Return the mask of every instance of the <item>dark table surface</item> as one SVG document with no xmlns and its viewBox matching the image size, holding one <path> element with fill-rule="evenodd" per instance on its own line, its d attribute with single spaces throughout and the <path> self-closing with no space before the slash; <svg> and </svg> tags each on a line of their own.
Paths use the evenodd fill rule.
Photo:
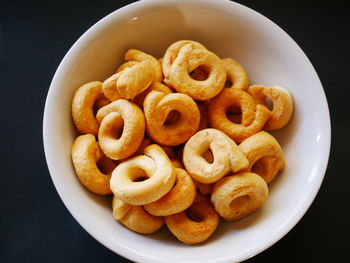
<svg viewBox="0 0 350 263">
<path fill-rule="evenodd" d="M 1 0 L 0 5 L 0 40 L 1 136 L 3 140 L 1 154 L 0 198 L 0 262 L 129 262 L 101 245 L 82 229 L 64 206 L 53 185 L 45 161 L 42 138 L 42 121 L 45 98 L 52 78 L 57 67 L 65 54 L 80 35 L 101 18 L 131 1 L 22 1 Z M 273 246 L 246 262 L 342 262 L 346 259 L 349 243 L 349 219 L 350 199 L 346 195 L 349 191 L 350 175 L 345 163 L 350 160 L 348 151 L 350 144 L 347 135 L 349 128 L 349 105 L 350 94 L 348 84 L 350 51 L 350 31 L 346 24 L 349 20 L 348 9 L 344 1 L 319 1 L 315 4 L 304 1 L 257 1 L 252 0 L 239 2 L 265 15 L 289 33 L 305 52 L 313 64 L 321 79 L 328 99 L 332 123 L 332 148 L 327 172 L 321 188 L 313 204 L 294 229 Z"/>
</svg>

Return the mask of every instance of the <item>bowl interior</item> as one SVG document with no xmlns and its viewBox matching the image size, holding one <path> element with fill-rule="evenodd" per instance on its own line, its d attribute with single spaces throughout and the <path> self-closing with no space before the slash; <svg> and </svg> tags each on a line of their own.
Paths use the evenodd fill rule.
<svg viewBox="0 0 350 263">
<path fill-rule="evenodd" d="M 325 171 L 329 154 L 330 134 L 329 116 L 327 104 L 321 84 L 311 64 L 301 50 L 287 34 L 269 20 L 252 10 L 238 4 L 226 1 L 166 1 L 141 1 L 114 12 L 89 29 L 75 44 L 67 54 L 56 72 L 49 91 L 44 115 L 44 145 L 49 169 L 56 188 L 66 206 L 79 223 L 93 236 L 106 246 L 117 253 L 134 260 L 152 262 L 177 260 L 181 261 L 230 262 L 243 260 L 260 252 L 278 240 L 294 226 L 303 215 L 316 195 Z M 236 222 L 221 222 L 215 234 L 205 243 L 194 246 L 187 246 L 177 241 L 165 228 L 157 234 L 144 236 L 129 231 L 113 219 L 111 212 L 111 198 L 95 196 L 84 189 L 76 178 L 70 155 L 71 146 L 77 134 L 73 125 L 70 112 L 73 93 L 78 87 L 87 82 L 97 80 L 102 81 L 111 75 L 122 61 L 123 55 L 128 48 L 136 48 L 160 58 L 171 43 L 183 39 L 189 39 L 198 41 L 221 57 L 231 57 L 239 61 L 247 71 L 251 84 L 280 85 L 289 89 L 294 99 L 295 109 L 293 119 L 285 128 L 273 133 L 282 145 L 287 161 L 287 167 L 269 186 L 270 193 L 268 201 L 262 210 Z"/>
</svg>

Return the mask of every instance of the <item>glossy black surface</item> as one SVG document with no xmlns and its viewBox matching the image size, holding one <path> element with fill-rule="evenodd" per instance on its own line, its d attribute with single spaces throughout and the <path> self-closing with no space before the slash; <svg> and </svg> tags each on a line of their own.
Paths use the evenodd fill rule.
<svg viewBox="0 0 350 263">
<path fill-rule="evenodd" d="M 101 245 L 82 229 L 64 206 L 55 189 L 48 172 L 43 151 L 42 136 L 42 119 L 45 100 L 50 82 L 58 65 L 65 54 L 78 37 L 101 18 L 130 1 L 19 1 L 1 0 L 0 5 L 0 77 L 1 101 L 0 105 L 2 146 L 0 152 L 1 159 L 0 192 L 0 262 L 129 262 Z M 332 122 L 332 148 L 327 173 L 321 188 L 311 208 L 291 232 L 269 249 L 246 262 L 345 262 L 348 249 L 350 199 L 347 194 L 349 193 L 350 177 L 348 168 L 350 141 L 348 136 L 349 124 L 349 102 L 350 94 L 348 84 L 349 71 L 350 47 L 349 29 L 346 25 L 349 19 L 348 9 L 344 1 L 331 1 L 311 3 L 304 1 L 237 1 L 252 8 L 266 16 L 283 28 L 303 49 L 313 64 L 321 79 L 328 99 Z"/>
</svg>

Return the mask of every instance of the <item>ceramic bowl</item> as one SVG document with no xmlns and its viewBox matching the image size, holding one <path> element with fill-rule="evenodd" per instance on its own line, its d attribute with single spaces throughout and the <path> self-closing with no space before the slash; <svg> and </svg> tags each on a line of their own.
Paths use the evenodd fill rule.
<svg viewBox="0 0 350 263">
<path fill-rule="evenodd" d="M 43 127 L 44 145 L 47 162 L 53 182 L 63 202 L 79 224 L 97 240 L 116 253 L 131 260 L 141 262 L 238 262 L 253 256 L 269 247 L 285 235 L 302 217 L 309 207 L 316 195 L 325 174 L 330 148 L 330 121 L 327 103 L 321 83 L 311 63 L 301 49 L 288 34 L 264 16 L 242 5 L 227 1 L 144 0 L 124 7 L 103 18 L 83 34 L 64 57 L 55 74 L 48 93 L 45 109 Z M 209 240 L 199 245 L 191 246 L 180 243 L 165 227 L 157 234 L 149 235 L 139 235 L 127 229 L 113 219 L 111 211 L 111 198 L 94 195 L 85 189 L 78 181 L 72 165 L 70 153 L 73 141 L 77 135 L 71 116 L 71 102 L 74 91 L 84 83 L 96 80 L 102 81 L 111 75 L 122 61 L 124 52 L 131 47 L 139 49 L 160 58 L 170 44 L 180 39 L 189 39 L 198 41 L 221 57 L 231 57 L 239 61 L 247 71 L 251 84 L 280 85 L 290 90 L 295 102 L 294 116 L 287 126 L 273 134 L 281 144 L 284 150 L 287 163 L 286 169 L 269 185 L 270 195 L 264 207 L 254 214 L 234 222 L 221 222 L 217 230 Z"/>
</svg>

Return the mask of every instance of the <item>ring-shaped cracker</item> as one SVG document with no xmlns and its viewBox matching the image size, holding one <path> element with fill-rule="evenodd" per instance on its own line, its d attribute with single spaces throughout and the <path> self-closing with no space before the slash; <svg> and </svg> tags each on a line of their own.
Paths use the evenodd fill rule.
<svg viewBox="0 0 350 263">
<path fill-rule="evenodd" d="M 164 220 L 162 217 L 158 217 L 151 215 L 144 210 L 142 206 L 131 206 L 131 207 L 124 217 L 119 220 L 119 221 L 129 229 L 135 232 L 142 234 L 150 234 L 155 232 L 161 228 L 164 224 Z"/>
<path fill-rule="evenodd" d="M 76 91 L 73 98 L 72 103 L 72 114 L 73 120 L 78 131 L 82 134 L 86 134 L 91 133 L 95 135 L 98 135 L 99 124 L 95 117 L 94 110 L 94 106 L 99 100 L 106 99 L 103 93 L 102 88 L 102 83 L 98 81 L 93 81 L 95 82 L 90 82 L 83 85 L 78 89 Z"/>
<path fill-rule="evenodd" d="M 248 92 L 252 95 L 254 99 L 257 104 L 261 104 L 267 106 L 266 98 L 269 98 L 272 102 L 272 109 L 270 112 L 270 116 L 265 124 L 264 129 L 269 130 L 276 130 L 281 128 L 285 126 L 290 120 L 292 116 L 293 112 L 293 100 L 288 90 L 282 87 L 278 86 L 274 86 L 270 87 L 259 85 L 254 85 L 249 87 Z"/>
<path fill-rule="evenodd" d="M 236 61 L 230 58 L 225 58 L 221 60 L 225 67 L 226 71 L 226 82 L 231 82 L 232 84 L 229 88 L 233 88 L 237 89 L 246 90 L 248 89 L 249 82 L 248 77 L 243 67 Z"/>
<path fill-rule="evenodd" d="M 110 101 L 114 101 L 122 98 L 117 88 L 117 82 L 121 74 L 121 72 L 114 74 L 105 80 L 102 85 L 102 90 L 106 98 L 107 97 Z"/>
<path fill-rule="evenodd" d="M 200 120 L 200 114 L 197 105 L 192 98 L 185 94 L 173 93 L 167 95 L 162 92 L 152 91 L 147 96 L 144 102 L 144 112 L 147 125 L 146 124 L 147 133 L 152 139 L 153 141 L 170 146 L 175 146 L 185 142 L 197 131 Z M 170 125 L 164 125 L 165 122 L 168 116 L 171 111 L 176 111 L 180 113 L 180 117 L 178 121 Z"/>
<path fill-rule="evenodd" d="M 98 142 L 96 142 L 94 134 L 86 134 L 77 137 L 73 143 L 71 152 L 73 164 L 78 178 L 81 183 L 88 189 L 93 192 L 97 194 L 104 195 L 112 194 L 109 184 L 111 174 L 113 170 L 117 164 L 113 161 L 106 158 L 100 149 Z M 102 166 L 100 171 L 98 164 Z"/>
<path fill-rule="evenodd" d="M 165 195 L 156 201 L 148 204 L 144 205 L 144 209 L 149 213 L 155 216 L 166 216 L 178 213 L 183 211 L 189 207 L 193 202 L 196 195 L 196 190 L 195 185 L 190 175 L 183 169 L 179 168 L 175 168 L 176 178 L 174 185 L 170 191 Z"/>
<path fill-rule="evenodd" d="M 172 165 L 166 153 L 158 145 L 154 144 L 146 147 L 143 155 L 131 158 L 122 163 L 113 171 L 110 183 L 111 190 L 118 198 L 127 203 L 134 205 L 142 205 L 156 201 L 166 194 L 172 187 L 175 181 L 175 173 Z M 146 177 L 145 181 L 138 181 L 136 180 L 142 177 Z"/>
<path fill-rule="evenodd" d="M 218 57 L 213 53 L 204 49 L 193 49 L 192 44 L 185 44 L 180 50 L 169 71 L 169 75 L 165 81 L 171 85 L 177 91 L 188 95 L 197 100 L 207 100 L 214 97 L 223 89 L 226 78 L 226 73 L 224 65 Z M 206 72 L 208 72 L 208 78 L 202 81 L 191 78 L 190 73 L 199 66 L 204 67 Z"/>
<path fill-rule="evenodd" d="M 163 72 L 165 78 L 166 80 L 169 76 L 170 72 L 170 68 L 178 55 L 179 52 L 182 47 L 187 44 L 191 44 L 195 49 L 201 49 L 206 50 L 206 48 L 201 44 L 195 41 L 189 40 L 181 40 L 175 42 L 168 47 L 165 53 L 163 58 L 161 59 Z"/>
<path fill-rule="evenodd" d="M 115 73 L 118 73 L 122 71 L 127 68 L 131 67 L 137 64 L 139 62 L 135 61 L 127 61 L 125 62 L 119 66 Z"/>
<path fill-rule="evenodd" d="M 272 181 L 281 169 L 282 170 L 285 166 L 285 160 L 283 152 L 281 147 L 277 140 L 273 136 L 266 132 L 262 131 L 249 137 L 239 144 L 239 147 L 243 152 L 249 161 L 249 165 L 245 171 L 251 171 L 258 174 L 268 183 Z"/>
<path fill-rule="evenodd" d="M 254 173 L 241 173 L 225 177 L 218 181 L 215 185 L 211 196 L 211 200 L 216 210 L 224 220 L 229 221 L 236 220 L 254 212 L 262 206 L 266 202 L 268 195 L 268 188 L 266 182 L 258 175 Z"/>
<path fill-rule="evenodd" d="M 153 80 L 155 75 L 155 71 L 150 61 L 143 61 L 133 65 L 129 67 L 126 67 L 121 71 L 115 74 L 114 74 L 103 82 L 102 89 L 105 96 L 111 101 L 117 100 L 121 98 L 128 99 L 132 99 L 149 87 Z"/>
<path fill-rule="evenodd" d="M 266 106 L 260 104 L 256 105 L 252 96 L 248 93 L 242 90 L 229 88 L 226 88 L 217 96 L 211 100 L 208 109 L 209 123 L 211 127 L 221 130 L 237 142 L 241 142 L 248 137 L 258 132 L 262 129 L 270 115 L 270 112 Z M 242 123 L 240 124 L 234 123 L 229 120 L 227 116 L 227 110 L 232 106 L 240 106 L 242 113 Z"/>
<path fill-rule="evenodd" d="M 183 156 L 183 162 L 187 170 L 196 181 L 207 184 L 212 183 L 217 181 L 231 171 L 236 172 L 247 167 L 249 164 L 247 159 L 241 150 L 236 144 L 235 142 L 222 132 L 218 130 L 209 128 L 198 132 L 189 139 L 184 147 Z M 213 155 L 213 162 L 209 163 L 204 159 L 202 155 L 209 150 L 210 149 Z"/>
<path fill-rule="evenodd" d="M 164 80 L 168 85 L 168 83 L 177 91 L 188 95 L 197 100 L 207 100 L 217 95 L 223 88 L 225 84 L 226 76 L 225 68 L 220 59 L 213 53 L 204 49 L 193 49 L 192 44 L 185 44 L 180 50 L 169 71 L 169 76 Z M 192 78 L 189 73 L 200 66 L 203 67 L 208 74 L 208 78 L 204 80 L 196 80 Z"/>
<path fill-rule="evenodd" d="M 98 136 L 101 149 L 110 159 L 118 160 L 126 158 L 135 153 L 141 144 L 144 137 L 145 125 L 145 120 L 142 112 L 138 106 L 126 100 L 120 99 L 115 101 L 100 109 L 96 116 L 97 120 L 101 122 Z M 117 139 L 118 133 L 122 135 Z"/>
<path fill-rule="evenodd" d="M 136 49 L 130 49 L 124 54 L 124 59 L 128 61 L 128 62 L 132 62 L 136 61 L 139 62 L 148 61 L 155 72 L 154 71 L 154 76 L 153 81 L 156 82 L 162 82 L 163 80 L 163 76 L 161 63 L 155 58 L 152 56 L 146 53 Z"/>
<path fill-rule="evenodd" d="M 192 205 L 185 211 L 173 215 L 165 216 L 165 222 L 168 228 L 175 236 L 179 240 L 184 243 L 189 244 L 197 244 L 203 242 L 209 238 L 214 232 L 219 222 L 219 217 L 212 204 L 208 198 L 201 196 L 200 201 L 194 201 Z"/>
</svg>

